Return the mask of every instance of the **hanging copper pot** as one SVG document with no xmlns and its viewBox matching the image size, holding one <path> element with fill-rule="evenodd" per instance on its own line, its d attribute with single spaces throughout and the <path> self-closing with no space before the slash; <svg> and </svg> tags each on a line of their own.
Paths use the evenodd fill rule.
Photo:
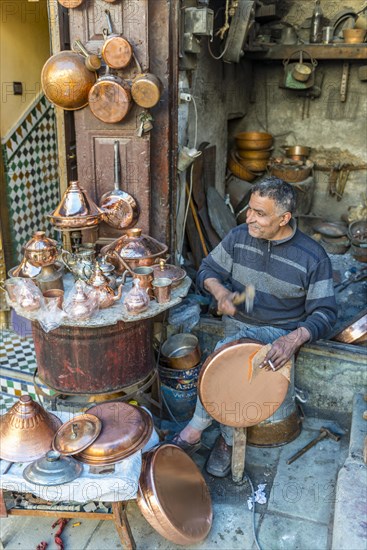
<svg viewBox="0 0 367 550">
<path fill-rule="evenodd" d="M 90 89 L 88 98 L 89 102 L 89 106 L 94 116 L 103 122 L 108 123 L 116 123 L 122 121 L 131 109 L 132 103 L 130 88 L 129 84 L 123 79 L 116 75 L 112 75 L 107 72 L 104 76 L 100 77 L 94 85 Z"/>
<path fill-rule="evenodd" d="M 88 103 L 88 94 L 96 79 L 96 74 L 86 68 L 84 58 L 76 52 L 65 50 L 54 55 L 48 59 L 43 67 L 41 74 L 41 83 L 43 91 L 48 100 L 55 105 L 67 110 L 77 110 L 85 107 Z"/>
<path fill-rule="evenodd" d="M 0 458 L 13 462 L 30 462 L 38 459 L 45 455 L 51 448 L 52 442 L 54 435 L 62 423 L 56 416 L 48 412 L 40 405 L 32 400 L 31 395 L 23 395 L 16 404 L 11 407 L 7 413 L 0 417 L 0 433 L 1 437 Z"/>
<path fill-rule="evenodd" d="M 134 60 L 138 68 L 139 74 L 136 75 L 132 81 L 131 90 L 132 97 L 136 104 L 144 108 L 152 108 L 157 104 L 161 96 L 163 87 L 159 78 L 153 74 L 142 70 L 142 68 L 135 54 L 133 54 Z"/>
<path fill-rule="evenodd" d="M 104 29 L 103 33 L 105 41 L 102 47 L 102 56 L 106 64 L 113 69 L 121 69 L 126 67 L 131 61 L 133 54 L 133 50 L 131 44 L 124 38 L 118 34 L 114 33 L 113 31 L 111 18 L 109 10 L 105 10 L 107 21 L 108 29 Z"/>
<path fill-rule="evenodd" d="M 59 3 L 64 7 L 68 9 L 70 8 L 71 9 L 79 7 L 83 2 L 83 0 L 58 0 Z"/>
<path fill-rule="evenodd" d="M 100 201 L 100 207 L 103 211 L 103 215 L 102 218 L 108 225 L 117 229 L 122 229 L 135 225 L 139 216 L 139 207 L 133 196 L 126 192 L 120 189 L 121 181 L 121 167 L 119 145 L 119 141 L 114 141 L 114 190 L 103 194 Z"/>
<path fill-rule="evenodd" d="M 102 211 L 94 202 L 90 197 L 86 190 L 81 187 L 78 181 L 71 181 L 58 206 L 54 212 L 48 215 L 52 223 L 57 227 L 61 229 L 81 229 L 98 225 L 102 217 Z"/>
<path fill-rule="evenodd" d="M 101 253 L 112 263 L 116 266 L 116 271 L 121 274 L 126 270 L 126 263 L 130 269 L 142 266 L 151 266 L 155 262 L 157 258 L 162 256 L 167 252 L 168 247 L 149 236 L 142 234 L 141 228 L 133 228 L 127 230 L 125 234 L 112 243 L 102 248 Z"/>
</svg>

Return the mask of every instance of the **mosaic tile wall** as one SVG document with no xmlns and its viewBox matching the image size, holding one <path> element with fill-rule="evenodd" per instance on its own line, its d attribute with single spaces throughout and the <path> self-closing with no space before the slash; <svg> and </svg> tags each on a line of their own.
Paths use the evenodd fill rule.
<svg viewBox="0 0 367 550">
<path fill-rule="evenodd" d="M 33 399 L 37 399 L 33 378 L 34 372 L 37 366 L 33 341 L 32 337 L 23 338 L 18 336 L 16 333 L 10 330 L 2 330 L 0 333 L 0 414 L 4 414 L 6 410 L 16 403 L 21 395 L 30 394 Z M 40 383 L 41 390 L 50 395 L 50 390 Z"/>
<path fill-rule="evenodd" d="M 56 236 L 53 228 L 45 216 L 56 208 L 59 200 L 58 163 L 55 116 L 53 109 L 44 96 L 37 100 L 16 130 L 2 145 L 7 189 L 7 200 L 9 215 L 14 263 L 18 263 L 22 257 L 21 248 L 31 237 L 36 230 L 45 230 L 49 236 Z"/>
</svg>

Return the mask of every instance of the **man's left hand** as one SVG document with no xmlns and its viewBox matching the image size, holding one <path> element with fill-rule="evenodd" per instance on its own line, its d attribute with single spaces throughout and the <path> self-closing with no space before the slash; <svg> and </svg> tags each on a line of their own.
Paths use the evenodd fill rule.
<svg viewBox="0 0 367 550">
<path fill-rule="evenodd" d="M 308 330 L 304 327 L 300 327 L 286 335 L 279 338 L 273 342 L 272 346 L 259 368 L 265 367 L 265 370 L 272 370 L 276 371 L 285 365 L 302 345 L 309 340 L 311 336 Z"/>
</svg>

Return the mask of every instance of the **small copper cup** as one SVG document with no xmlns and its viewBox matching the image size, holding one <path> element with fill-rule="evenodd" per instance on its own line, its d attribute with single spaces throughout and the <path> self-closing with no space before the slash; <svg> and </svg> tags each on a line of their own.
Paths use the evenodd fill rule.
<svg viewBox="0 0 367 550">
<path fill-rule="evenodd" d="M 172 280 L 168 278 L 155 278 L 152 283 L 154 295 L 158 303 L 166 303 L 170 301 L 171 297 Z"/>
<path fill-rule="evenodd" d="M 59 289 L 51 289 L 44 292 L 43 295 L 46 304 L 52 302 L 53 300 L 57 302 L 57 307 L 61 309 L 62 307 L 64 295 L 64 291 Z"/>
<path fill-rule="evenodd" d="M 151 299 L 153 298 L 153 289 L 152 284 L 154 277 L 154 273 L 152 268 L 148 266 L 138 267 L 133 269 L 133 274 L 134 272 L 133 278 L 138 278 L 140 281 L 140 288 L 146 289 L 148 294 Z"/>
</svg>

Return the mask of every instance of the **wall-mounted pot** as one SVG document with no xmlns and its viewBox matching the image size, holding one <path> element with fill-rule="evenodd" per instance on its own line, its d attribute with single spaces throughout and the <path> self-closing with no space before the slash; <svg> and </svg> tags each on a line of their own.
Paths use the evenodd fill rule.
<svg viewBox="0 0 367 550">
<path fill-rule="evenodd" d="M 126 116 L 130 110 L 132 105 L 132 101 L 130 87 L 127 81 L 116 75 L 106 74 L 98 79 L 96 83 L 91 88 L 89 92 L 88 99 L 90 108 L 95 117 L 106 123 L 116 123 L 122 121 Z"/>
</svg>

